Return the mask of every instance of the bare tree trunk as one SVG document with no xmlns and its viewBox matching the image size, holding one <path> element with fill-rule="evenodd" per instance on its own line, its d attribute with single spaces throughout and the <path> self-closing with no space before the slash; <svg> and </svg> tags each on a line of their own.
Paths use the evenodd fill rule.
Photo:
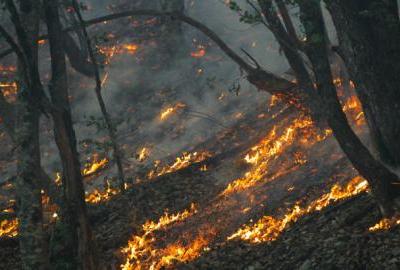
<svg viewBox="0 0 400 270">
<path fill-rule="evenodd" d="M 63 168 L 63 184 L 66 202 L 67 213 L 66 214 L 67 222 L 73 233 L 73 242 L 77 244 L 73 249 L 74 256 L 78 261 L 77 269 L 88 270 L 98 270 L 94 250 L 94 243 L 92 234 L 87 215 L 81 166 L 78 153 L 75 132 L 73 126 L 68 95 L 68 87 L 64 45 L 62 29 L 58 12 L 59 2 L 55 0 L 44 0 L 44 6 L 45 14 L 49 37 L 50 50 L 52 65 L 52 79 L 49 87 L 51 97 L 55 110 L 53 113 L 54 131 L 57 146 L 59 150 Z"/>
<path fill-rule="evenodd" d="M 351 128 L 341 107 L 333 81 L 327 49 L 326 45 L 328 41 L 326 39 L 324 21 L 319 1 L 303 1 L 298 1 L 300 8 L 300 18 L 304 26 L 307 37 L 307 41 L 306 52 L 313 65 L 316 82 L 322 98 L 324 102 L 323 107 L 326 114 L 328 123 L 342 149 L 357 170 L 369 183 L 383 215 L 388 216 L 392 214 L 393 210 L 393 200 L 399 193 L 399 189 L 394 184 L 399 183 L 399 179 L 395 174 L 391 172 L 372 156 L 368 149 L 364 146 L 360 140 Z"/>
<path fill-rule="evenodd" d="M 31 83 L 25 80 L 28 77 L 23 75 L 29 72 L 19 61 L 18 67 L 19 89 L 15 110 L 10 106 L 6 106 L 4 113 L 9 114 L 10 119 L 6 119 L 8 128 L 17 146 L 17 167 L 16 190 L 18 208 L 19 230 L 19 238 L 22 267 L 22 269 L 32 270 L 37 269 L 48 269 L 48 252 L 46 242 L 46 236 L 43 227 L 43 218 L 41 198 L 41 189 L 43 185 L 37 173 L 37 168 L 40 168 L 39 129 L 39 124 L 40 112 L 37 105 L 30 96 L 35 92 Z M 36 65 L 38 56 L 36 39 L 38 35 L 39 19 L 37 3 L 28 0 L 20 4 L 20 12 L 21 16 L 17 14 L 17 9 L 12 1 L 7 1 L 7 7 L 11 14 L 15 28 L 22 27 L 26 30 L 22 33 L 17 30 L 18 40 L 24 40 L 26 46 L 20 51 L 31 56 L 29 60 L 31 65 Z M 15 115 L 9 111 L 13 110 Z"/>
<path fill-rule="evenodd" d="M 92 46 L 91 42 L 86 29 L 84 21 L 79 9 L 79 5 L 77 1 L 73 0 L 73 5 L 76 13 L 78 17 L 79 23 L 82 27 L 83 37 L 86 43 L 86 47 L 87 47 L 92 64 L 94 68 L 95 79 L 96 85 L 95 91 L 96 95 L 103 117 L 105 121 L 111 142 L 112 143 L 114 160 L 116 162 L 117 166 L 120 185 L 120 190 L 123 191 L 125 190 L 125 177 L 123 168 L 122 157 L 122 153 L 117 141 L 116 131 L 106 107 L 101 91 L 102 91 L 102 86 L 99 69 Z"/>
<path fill-rule="evenodd" d="M 352 78 L 356 85 L 357 94 L 362 102 L 373 141 L 381 160 L 392 166 L 400 166 L 400 145 L 398 141 L 400 134 L 400 24 L 397 0 L 380 1 L 368 0 L 332 0 L 325 2 L 332 16 L 337 32 L 340 44 L 337 50 L 346 63 Z"/>
</svg>

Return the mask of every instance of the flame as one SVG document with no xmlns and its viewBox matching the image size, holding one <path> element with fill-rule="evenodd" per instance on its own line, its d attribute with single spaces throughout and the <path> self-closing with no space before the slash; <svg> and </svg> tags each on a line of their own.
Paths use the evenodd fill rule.
<svg viewBox="0 0 400 270">
<path fill-rule="evenodd" d="M 230 236 L 229 235 L 228 240 L 236 239 L 240 239 L 254 243 L 267 242 L 276 240 L 279 236 L 292 222 L 296 222 L 300 218 L 316 211 L 320 211 L 332 203 L 341 200 L 351 197 L 366 191 L 368 187 L 367 181 L 358 176 L 351 180 L 348 184 L 343 187 L 338 184 L 334 185 L 329 193 L 323 195 L 316 200 L 311 202 L 308 206 L 302 207 L 298 201 L 293 208 L 288 210 L 286 214 L 283 218 L 277 218 L 270 216 L 265 216 L 252 225 L 246 225 Z"/>
<path fill-rule="evenodd" d="M 330 130 L 326 130 L 322 135 L 318 133 L 309 117 L 303 117 L 305 116 L 293 120 L 284 130 L 279 136 L 275 125 L 268 134 L 258 145 L 254 146 L 251 150 L 244 158 L 245 162 L 253 165 L 250 171 L 246 172 L 244 177 L 240 178 L 229 184 L 227 188 L 221 193 L 224 195 L 243 190 L 253 186 L 258 182 L 263 179 L 268 170 L 270 162 L 276 158 L 295 142 L 296 138 L 300 135 L 306 135 L 302 138 L 302 142 L 310 145 L 323 140 L 331 134 Z M 300 165 L 305 163 L 304 157 L 301 157 L 301 163 L 299 157 L 296 157 Z"/>
<path fill-rule="evenodd" d="M 108 201 L 116 195 L 120 193 L 120 190 L 112 187 L 109 181 L 107 179 L 107 185 L 104 191 L 101 191 L 97 189 L 93 190 L 91 193 L 86 193 L 85 200 L 87 203 L 96 204 Z"/>
<path fill-rule="evenodd" d="M 106 158 L 100 159 L 102 160 L 97 160 L 99 156 L 95 155 L 94 154 L 93 161 L 94 159 L 93 163 L 87 163 L 86 162 L 85 167 L 82 172 L 83 175 L 86 176 L 96 173 L 99 170 L 104 168 L 108 163 L 108 159 Z"/>
<path fill-rule="evenodd" d="M 390 218 L 384 218 L 381 220 L 376 224 L 368 229 L 370 232 L 374 232 L 379 231 L 388 230 L 398 225 L 400 225 L 400 215 L 397 215 L 397 216 Z"/>
<path fill-rule="evenodd" d="M 184 152 L 181 156 L 176 158 L 175 162 L 171 165 L 163 167 L 159 167 L 160 162 L 158 161 L 155 162 L 155 169 L 151 170 L 148 174 L 148 178 L 151 179 L 155 177 L 174 172 L 180 170 L 189 166 L 192 164 L 201 162 L 212 156 L 211 152 L 205 151 L 203 152 L 196 152 L 192 153 Z"/>
<path fill-rule="evenodd" d="M 13 103 L 16 101 L 18 89 L 17 83 L 15 81 L 13 82 L 0 82 L 0 90 L 2 93 L 7 102 L 12 103 Z"/>
<path fill-rule="evenodd" d="M 126 53 L 131 54 L 135 54 L 139 48 L 140 47 L 136 44 L 125 44 L 121 46 L 123 47 L 122 48 Z"/>
<path fill-rule="evenodd" d="M 140 162 L 142 162 L 147 159 L 150 153 L 150 149 L 149 149 L 145 147 L 143 147 L 138 154 L 137 159 Z"/>
<path fill-rule="evenodd" d="M 13 219 L 11 220 L 4 220 L 0 222 L 0 237 L 10 237 L 10 238 L 14 237 L 18 235 L 18 224 L 19 224 L 17 219 Z"/>
<path fill-rule="evenodd" d="M 186 104 L 179 102 L 177 104 L 171 107 L 169 107 L 163 110 L 160 114 L 160 120 L 163 121 L 167 119 L 173 114 L 176 112 L 178 111 L 176 110 L 182 109 L 186 107 Z"/>
<path fill-rule="evenodd" d="M 103 55 L 105 57 L 105 61 L 104 61 L 106 65 L 109 64 L 114 56 L 120 54 L 128 54 L 132 55 L 136 54 L 140 47 L 136 44 L 131 43 L 127 43 L 125 44 L 121 44 L 109 46 L 99 46 L 98 49 L 99 53 Z"/>
<path fill-rule="evenodd" d="M 365 122 L 365 118 L 361 103 L 357 96 L 354 95 L 350 97 L 344 102 L 343 109 L 343 111 L 350 115 L 351 118 L 353 119 L 357 126 L 361 126 L 366 123 Z"/>
<path fill-rule="evenodd" d="M 186 261 L 191 260 L 199 256 L 201 250 L 207 243 L 205 239 L 201 237 L 198 238 L 189 245 L 172 244 L 163 249 L 157 249 L 154 245 L 156 238 L 154 234 L 155 231 L 164 229 L 174 223 L 180 222 L 197 213 L 196 205 L 191 204 L 191 207 L 179 213 L 174 214 L 170 214 L 166 211 L 162 217 L 157 222 L 149 221 L 142 225 L 142 234 L 132 236 L 126 247 L 122 248 L 121 251 L 125 258 L 125 262 L 120 268 L 124 270 L 155 269 L 153 270 L 161 269 L 169 265 L 174 261 Z"/>
</svg>

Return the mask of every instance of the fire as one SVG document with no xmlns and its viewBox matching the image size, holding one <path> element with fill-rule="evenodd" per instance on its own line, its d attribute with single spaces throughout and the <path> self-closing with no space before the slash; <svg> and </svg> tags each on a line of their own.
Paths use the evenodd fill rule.
<svg viewBox="0 0 400 270">
<path fill-rule="evenodd" d="M 126 43 L 128 44 L 121 44 L 109 46 L 99 46 L 98 49 L 99 53 L 103 55 L 105 58 L 105 64 L 109 64 L 114 56 L 120 54 L 128 54 L 132 55 L 136 54 L 140 47 L 136 44 L 130 43 Z"/>
<path fill-rule="evenodd" d="M 343 106 L 343 111 L 349 114 L 351 117 L 355 122 L 357 126 L 362 126 L 365 122 L 365 118 L 361 103 L 357 96 L 353 95 L 346 100 Z"/>
<path fill-rule="evenodd" d="M 129 54 L 135 54 L 139 48 L 140 47 L 136 44 L 125 44 L 121 46 L 124 51 L 125 52 Z"/>
<path fill-rule="evenodd" d="M 151 179 L 155 177 L 174 172 L 180 170 L 189 166 L 192 164 L 201 162 L 212 156 L 211 152 L 205 151 L 203 152 L 196 152 L 192 153 L 184 152 L 181 156 L 176 158 L 175 162 L 171 165 L 163 167 L 159 167 L 160 162 L 158 161 L 155 162 L 155 169 L 151 170 L 148 174 L 148 178 Z"/>
<path fill-rule="evenodd" d="M 142 162 L 147 159 L 150 153 L 150 149 L 149 149 L 145 147 L 143 147 L 140 151 L 137 156 L 137 160 L 140 162 Z"/>
<path fill-rule="evenodd" d="M 200 47 L 199 49 L 198 47 L 198 50 L 194 52 L 191 52 L 191 56 L 195 58 L 201 58 L 205 56 L 206 54 L 206 50 L 204 48 Z"/>
<path fill-rule="evenodd" d="M 171 224 L 180 222 L 197 213 L 196 205 L 192 204 L 190 208 L 175 214 L 170 214 L 166 211 L 162 217 L 157 222 L 149 221 L 142 225 L 142 233 L 139 235 L 134 235 L 128 242 L 127 246 L 121 249 L 121 252 L 126 259 L 125 263 L 120 268 L 124 270 L 155 269 L 162 269 L 170 264 L 174 261 L 179 261 L 183 262 L 193 259 L 200 255 L 201 249 L 208 243 L 204 238 L 200 237 L 188 245 L 171 244 L 165 248 L 157 248 L 153 246 L 157 239 L 153 232 L 167 228 Z"/>
<path fill-rule="evenodd" d="M 107 185 L 104 191 L 101 191 L 97 189 L 90 193 L 86 193 L 85 200 L 87 203 L 96 204 L 103 202 L 109 201 L 111 198 L 120 193 L 120 190 L 112 187 L 108 180 L 107 181 Z"/>
<path fill-rule="evenodd" d="M 85 176 L 91 175 L 95 173 L 99 170 L 104 168 L 108 163 L 108 159 L 106 158 L 100 159 L 102 160 L 97 160 L 98 158 L 96 154 L 93 159 L 94 159 L 93 163 L 87 163 L 85 164 L 85 168 L 83 169 L 82 174 Z"/>
<path fill-rule="evenodd" d="M 292 222 L 296 222 L 300 218 L 316 211 L 320 211 L 330 205 L 331 203 L 351 197 L 366 191 L 368 188 L 367 181 L 358 176 L 350 181 L 347 185 L 343 186 L 336 184 L 332 187 L 330 192 L 321 196 L 321 197 L 316 200 L 311 202 L 308 206 L 302 207 L 298 201 L 293 208 L 288 210 L 286 214 L 283 218 L 277 218 L 270 216 L 265 216 L 252 225 L 247 225 L 240 229 L 235 233 L 228 237 L 228 240 L 236 239 L 240 239 L 254 243 L 267 242 L 276 240 L 279 236 Z"/>
<path fill-rule="evenodd" d="M 8 103 L 13 103 L 16 101 L 18 89 L 17 83 L 15 81 L 13 82 L 0 82 L 0 90 Z"/>
<path fill-rule="evenodd" d="M 177 104 L 171 107 L 169 107 L 163 110 L 160 114 L 160 120 L 163 121 L 169 118 L 169 117 L 180 109 L 182 109 L 186 107 L 186 104 L 179 102 Z"/>
<path fill-rule="evenodd" d="M 370 232 L 374 232 L 379 231 L 388 230 L 398 225 L 400 225 L 400 215 L 398 215 L 392 218 L 384 218 L 381 220 L 376 224 L 368 229 Z"/>
<path fill-rule="evenodd" d="M 4 220 L 0 222 L 0 237 L 14 237 L 18 235 L 18 224 L 19 224 L 17 219 L 13 219 L 11 220 Z"/>
<path fill-rule="evenodd" d="M 226 195 L 252 187 L 258 182 L 263 179 L 268 170 L 270 162 L 274 160 L 296 141 L 299 135 L 303 135 L 302 142 L 307 143 L 307 145 L 312 145 L 312 144 L 325 139 L 330 133 L 327 129 L 322 135 L 318 134 L 310 118 L 306 117 L 302 117 L 293 120 L 284 130 L 281 134 L 278 133 L 276 125 L 258 145 L 254 146 L 251 150 L 244 158 L 245 162 L 253 165 L 249 172 L 245 173 L 244 177 L 240 178 L 229 184 L 222 194 Z M 302 156 L 302 165 L 306 162 Z"/>
</svg>

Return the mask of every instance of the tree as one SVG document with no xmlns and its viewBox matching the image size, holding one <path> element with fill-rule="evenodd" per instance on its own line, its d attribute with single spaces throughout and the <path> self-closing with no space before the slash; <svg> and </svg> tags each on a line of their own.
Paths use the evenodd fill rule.
<svg viewBox="0 0 400 270">
<path fill-rule="evenodd" d="M 48 254 L 45 242 L 45 235 L 43 227 L 43 222 L 41 198 L 41 189 L 43 185 L 37 171 L 40 166 L 39 133 L 39 118 L 41 113 L 33 94 L 38 91 L 39 84 L 28 74 L 30 67 L 35 66 L 38 61 L 37 40 L 39 25 L 39 7 L 35 1 L 26 1 L 20 4 L 21 17 L 18 15 L 16 7 L 12 1 L 5 1 L 6 8 L 9 12 L 16 31 L 18 34 L 18 41 L 21 46 L 18 46 L 9 33 L 1 26 L 0 31 L 2 35 L 10 45 L 14 52 L 18 54 L 18 62 L 19 92 L 15 109 L 16 117 L 12 117 L 10 113 L 13 109 L 2 100 L 2 108 L 5 114 L 9 113 L 10 120 L 7 119 L 6 125 L 12 135 L 17 146 L 17 154 L 18 170 L 16 186 L 18 209 L 20 249 L 22 265 L 23 269 L 48 269 Z"/>
<path fill-rule="evenodd" d="M 370 0 L 355 0 L 351 1 L 339 0 L 325 0 L 326 5 L 329 10 L 336 28 L 340 46 L 333 48 L 341 55 L 347 66 L 352 79 L 356 85 L 357 94 L 362 102 L 371 134 L 372 140 L 381 159 L 388 164 L 396 167 L 400 166 L 400 145 L 398 141 L 400 133 L 400 78 L 397 74 L 400 74 L 400 23 L 397 0 L 382 1 Z"/>
<path fill-rule="evenodd" d="M 73 126 L 69 101 L 67 74 L 65 55 L 65 48 L 64 37 L 59 16 L 59 1 L 49 0 L 43 1 L 45 16 L 45 21 L 47 26 L 49 41 L 52 71 L 52 78 L 49 86 L 49 90 L 53 107 L 52 115 L 54 126 L 54 131 L 56 143 L 59 150 L 63 169 L 63 185 L 65 197 L 66 211 L 64 215 L 70 230 L 73 242 L 78 244 L 73 246 L 72 254 L 78 261 L 76 268 L 88 270 L 93 269 L 97 269 L 96 259 L 94 255 L 94 243 L 92 234 L 87 215 L 83 182 L 83 178 L 81 172 L 81 166 L 78 153 L 75 132 Z"/>
</svg>

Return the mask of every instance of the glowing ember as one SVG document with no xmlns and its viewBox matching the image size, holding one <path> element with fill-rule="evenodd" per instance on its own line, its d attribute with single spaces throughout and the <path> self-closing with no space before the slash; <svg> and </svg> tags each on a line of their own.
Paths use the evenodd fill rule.
<svg viewBox="0 0 400 270">
<path fill-rule="evenodd" d="M 159 161 L 155 163 L 155 169 L 151 170 L 148 174 L 148 178 L 151 179 L 155 177 L 174 172 L 180 170 L 189 166 L 192 164 L 196 163 L 201 162 L 212 156 L 213 155 L 209 152 L 206 151 L 202 152 L 198 152 L 190 153 L 184 152 L 181 157 L 177 157 L 174 163 L 171 165 L 163 167 L 159 167 Z"/>
<path fill-rule="evenodd" d="M 125 44 L 121 44 L 109 46 L 104 46 L 98 47 L 98 49 L 99 53 L 103 55 L 105 58 L 105 64 L 109 64 L 114 56 L 121 54 L 128 54 L 132 55 L 136 54 L 139 48 L 140 47 L 136 44 L 132 44 L 129 43 Z"/>
<path fill-rule="evenodd" d="M 171 107 L 169 107 L 163 110 L 160 114 L 160 120 L 163 121 L 169 118 L 169 117 L 180 109 L 182 109 L 186 107 L 186 105 L 184 103 L 178 102 L 175 106 Z"/>
<path fill-rule="evenodd" d="M 360 177 L 356 177 L 343 187 L 338 184 L 334 185 L 329 193 L 323 195 L 318 199 L 311 202 L 308 206 L 302 207 L 297 202 L 293 208 L 288 210 L 287 214 L 281 219 L 270 216 L 265 216 L 252 225 L 247 225 L 240 229 L 235 233 L 228 237 L 228 240 L 235 239 L 240 239 L 254 243 L 272 241 L 276 240 L 281 233 L 293 222 L 295 222 L 300 218 L 316 211 L 320 211 L 332 203 L 341 200 L 351 197 L 366 191 L 368 188 L 367 181 Z"/>
<path fill-rule="evenodd" d="M 398 225 L 400 225 L 400 217 L 399 215 L 392 218 L 385 218 L 381 220 L 376 224 L 368 229 L 370 232 L 374 232 L 379 231 L 388 230 Z"/>
<path fill-rule="evenodd" d="M 141 235 L 134 235 L 129 241 L 127 246 L 121 249 L 121 252 L 126 258 L 125 264 L 121 265 L 121 269 L 125 270 L 142 269 L 162 269 L 175 261 L 179 261 L 184 262 L 198 257 L 203 247 L 206 247 L 207 241 L 201 237 L 198 238 L 189 245 L 172 244 L 163 249 L 154 247 L 154 244 L 157 240 L 154 234 L 155 231 L 164 229 L 174 223 L 180 222 L 193 215 L 197 212 L 195 205 L 193 203 L 190 208 L 182 212 L 174 214 L 169 214 L 166 211 L 163 216 L 156 222 L 152 221 L 147 221 L 142 227 L 143 231 Z"/>
<path fill-rule="evenodd" d="M 201 58 L 205 56 L 206 54 L 206 50 L 204 48 L 200 47 L 199 47 L 197 51 L 193 52 L 191 52 L 191 56 L 195 58 Z"/>
<path fill-rule="evenodd" d="M 96 154 L 93 159 L 94 159 L 93 163 L 87 163 L 86 162 L 85 167 L 82 172 L 82 173 L 84 176 L 88 176 L 93 174 L 102 169 L 108 164 L 108 159 L 106 158 L 100 159 L 102 160 L 97 160 L 98 158 Z"/>
<path fill-rule="evenodd" d="M 14 219 L 10 220 L 4 220 L 0 222 L 0 237 L 14 237 L 18 235 L 18 221 L 17 219 Z"/>
</svg>

